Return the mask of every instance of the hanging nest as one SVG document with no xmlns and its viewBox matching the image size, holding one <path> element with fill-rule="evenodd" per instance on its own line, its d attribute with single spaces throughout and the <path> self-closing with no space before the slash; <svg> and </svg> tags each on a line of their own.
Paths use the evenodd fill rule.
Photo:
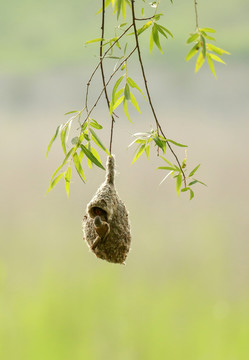
<svg viewBox="0 0 249 360">
<path fill-rule="evenodd" d="M 86 213 L 83 219 L 83 230 L 84 238 L 90 249 L 97 257 L 110 262 L 124 264 L 130 248 L 131 237 L 128 213 L 124 204 L 119 197 L 115 189 L 114 182 L 114 172 L 115 164 L 113 156 L 109 156 L 106 165 L 107 169 L 105 182 L 101 185 L 92 199 L 87 206 Z"/>
</svg>

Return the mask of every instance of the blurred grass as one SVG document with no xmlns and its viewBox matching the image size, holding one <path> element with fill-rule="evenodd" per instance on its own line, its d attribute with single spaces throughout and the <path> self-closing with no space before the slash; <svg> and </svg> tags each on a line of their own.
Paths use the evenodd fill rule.
<svg viewBox="0 0 249 360">
<path fill-rule="evenodd" d="M 189 279 L 176 279 L 171 283 L 157 285 L 143 279 L 126 278 L 123 270 L 111 268 L 79 275 L 77 279 L 66 281 L 64 277 L 50 269 L 43 276 L 34 290 L 20 289 L 11 291 L 5 283 L 1 281 L 1 291 L 5 288 L 5 294 L 1 296 L 1 309 L 4 305 L 5 312 L 1 311 L 0 331 L 1 335 L 1 359 L 15 360 L 20 359 L 61 359 L 118 359 L 179 359 L 248 360 L 248 329 L 249 315 L 247 303 L 237 299 L 229 302 L 200 289 L 195 282 Z"/>
</svg>

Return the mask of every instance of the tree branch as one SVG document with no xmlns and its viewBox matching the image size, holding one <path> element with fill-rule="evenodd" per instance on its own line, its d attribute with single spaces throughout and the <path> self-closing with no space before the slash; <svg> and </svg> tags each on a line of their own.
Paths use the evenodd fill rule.
<svg viewBox="0 0 249 360">
<path fill-rule="evenodd" d="M 183 176 L 185 187 L 187 186 L 186 179 L 186 177 L 179 160 L 176 154 L 172 148 L 166 137 L 163 132 L 162 128 L 158 120 L 154 107 L 152 103 L 151 96 L 149 90 L 146 76 L 145 72 L 141 55 L 140 46 L 139 44 L 137 31 L 136 26 L 135 5 L 135 0 L 131 0 L 132 10 L 132 20 L 134 31 L 136 43 L 136 46 L 141 69 L 148 98 L 151 109 L 156 123 L 158 133 L 160 129 L 160 131 L 163 136 L 166 140 L 168 146 L 171 152 L 175 158 Z"/>
</svg>

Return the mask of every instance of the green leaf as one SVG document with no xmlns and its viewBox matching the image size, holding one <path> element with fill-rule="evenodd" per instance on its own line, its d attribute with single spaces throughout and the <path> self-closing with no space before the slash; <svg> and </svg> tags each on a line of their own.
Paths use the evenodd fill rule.
<svg viewBox="0 0 249 360">
<path fill-rule="evenodd" d="M 107 8 L 112 1 L 113 0 L 105 0 L 105 8 Z M 103 10 L 102 6 L 101 9 L 95 14 L 98 14 L 102 12 Z"/>
<path fill-rule="evenodd" d="M 81 164 L 81 162 L 80 161 L 77 153 L 76 152 L 73 156 L 73 159 L 75 167 L 82 181 L 85 182 L 86 180 Z"/>
<path fill-rule="evenodd" d="M 226 64 L 221 58 L 214 54 L 210 53 L 209 55 L 212 59 L 213 60 L 221 63 Z"/>
<path fill-rule="evenodd" d="M 195 179 L 193 180 L 195 181 L 191 181 L 193 182 L 189 184 L 190 186 L 190 184 L 193 185 L 195 185 L 192 183 L 196 183 L 194 184 L 198 183 L 202 185 L 206 186 L 208 185 L 203 182 L 199 180 Z"/>
<path fill-rule="evenodd" d="M 124 97 L 123 104 L 124 112 L 128 120 L 132 123 L 128 110 L 127 102 L 125 98 Z"/>
<path fill-rule="evenodd" d="M 135 88 L 144 96 L 145 100 L 146 98 L 142 91 L 139 87 L 134 81 L 134 80 L 129 77 L 127 79 L 128 84 L 133 88 Z"/>
<path fill-rule="evenodd" d="M 153 34 L 151 31 L 150 40 L 150 52 L 152 56 L 152 54 L 154 43 Z"/>
<path fill-rule="evenodd" d="M 209 53 L 207 53 L 207 60 L 209 67 L 210 68 L 212 72 L 216 79 L 216 74 L 214 64 L 212 59 Z"/>
<path fill-rule="evenodd" d="M 69 152 L 67 154 L 62 164 L 62 166 L 64 166 L 73 152 L 75 152 L 76 147 L 72 147 L 74 148 L 71 148 Z"/>
<path fill-rule="evenodd" d="M 112 108 L 112 110 L 110 107 L 110 113 L 112 114 L 115 109 L 120 105 L 125 97 L 123 96 L 121 96 L 115 103 Z"/>
<path fill-rule="evenodd" d="M 196 62 L 195 72 L 198 72 L 204 63 L 205 60 L 203 56 L 203 52 L 201 50 L 200 52 Z"/>
<path fill-rule="evenodd" d="M 149 159 L 150 149 L 150 145 L 148 145 L 150 144 L 146 145 L 145 150 L 145 154 L 146 152 L 147 159 Z"/>
<path fill-rule="evenodd" d="M 62 125 L 59 125 L 57 128 L 55 133 L 50 141 L 47 149 L 46 156 L 48 156 L 49 151 L 53 143 L 56 139 L 61 129 Z"/>
<path fill-rule="evenodd" d="M 125 75 L 122 75 L 116 82 L 113 88 L 112 94 L 113 104 L 114 102 L 115 94 L 117 90 Z"/>
<path fill-rule="evenodd" d="M 144 144 L 140 146 L 132 162 L 132 164 L 140 157 L 145 150 L 145 145 Z"/>
<path fill-rule="evenodd" d="M 84 154 L 84 153 L 81 149 L 78 156 L 78 157 L 81 164 Z"/>
<path fill-rule="evenodd" d="M 86 45 L 91 43 L 100 42 L 104 40 L 103 38 L 97 38 L 95 39 L 90 40 L 84 43 L 86 44 Z"/>
<path fill-rule="evenodd" d="M 107 149 L 103 144 L 96 134 L 93 129 L 89 129 L 89 130 L 91 134 L 91 136 L 93 140 L 97 145 L 98 146 L 103 150 L 109 155 L 110 155 L 109 151 Z"/>
<path fill-rule="evenodd" d="M 156 24 L 154 24 L 152 28 L 152 32 L 153 40 L 156 45 L 160 51 L 162 53 L 163 53 L 160 42 L 159 37 L 158 30 L 156 26 Z"/>
<path fill-rule="evenodd" d="M 137 34 L 138 36 L 146 30 L 152 25 L 152 21 L 151 20 L 149 21 L 139 29 L 137 30 Z"/>
<path fill-rule="evenodd" d="M 75 145 L 78 143 L 79 139 L 77 136 L 73 138 L 72 138 L 71 142 L 74 146 Z"/>
<path fill-rule="evenodd" d="M 176 189 L 178 196 L 179 194 L 182 183 L 182 175 L 183 174 L 179 173 L 176 178 Z"/>
<path fill-rule="evenodd" d="M 195 55 L 196 55 L 200 47 L 200 43 L 197 43 L 189 52 L 186 57 L 185 60 L 188 61 Z"/>
<path fill-rule="evenodd" d="M 190 199 L 191 201 L 194 197 L 194 193 L 192 189 L 190 189 Z"/>
<path fill-rule="evenodd" d="M 85 146 L 81 144 L 81 146 L 80 144 L 81 148 L 85 154 L 89 159 L 90 160 L 96 165 L 102 169 L 105 170 L 105 168 L 103 166 L 98 160 Z"/>
<path fill-rule="evenodd" d="M 125 100 L 130 100 L 130 89 L 128 83 L 126 83 L 124 92 Z"/>
<path fill-rule="evenodd" d="M 154 25 L 156 26 L 158 31 L 167 39 L 168 39 L 168 37 L 162 28 L 157 24 Z"/>
<path fill-rule="evenodd" d="M 167 170 L 171 170 L 175 171 L 175 168 L 171 167 L 158 167 L 157 169 Z"/>
<path fill-rule="evenodd" d="M 122 1 L 123 0 L 116 0 L 117 8 L 117 18 L 118 20 L 121 11 Z"/>
<path fill-rule="evenodd" d="M 65 185 L 67 196 L 69 197 L 70 184 L 71 178 L 71 167 L 70 164 L 66 172 L 65 177 Z"/>
<path fill-rule="evenodd" d="M 161 28 L 173 38 L 174 38 L 173 34 L 169 31 L 171 30 L 169 30 L 163 26 L 158 24 L 156 25 L 161 27 L 159 28 Z"/>
<path fill-rule="evenodd" d="M 122 0 L 122 9 L 123 21 L 125 21 L 126 15 L 126 1 L 124 0 Z"/>
<path fill-rule="evenodd" d="M 184 145 L 180 143 L 174 141 L 170 139 L 166 139 L 166 141 L 172 143 L 177 146 L 182 147 L 188 147 L 188 145 Z"/>
<path fill-rule="evenodd" d="M 202 46 L 203 50 L 203 56 L 205 59 L 206 55 L 206 43 L 205 38 L 201 35 Z"/>
<path fill-rule="evenodd" d="M 74 113 L 79 113 L 79 111 L 70 111 L 64 114 L 65 115 L 71 114 Z"/>
<path fill-rule="evenodd" d="M 216 39 L 215 38 L 208 35 L 203 31 L 201 31 L 202 35 L 207 39 L 212 41 L 216 41 Z"/>
<path fill-rule="evenodd" d="M 216 33 L 216 30 L 215 30 L 211 28 L 201 28 L 200 31 L 203 31 L 211 33 Z"/>
<path fill-rule="evenodd" d="M 92 147 L 91 146 L 91 151 L 98 161 L 102 164 L 101 159 L 96 149 Z"/>
<path fill-rule="evenodd" d="M 87 162 L 89 169 L 92 169 L 93 165 L 92 166 L 92 162 L 87 156 Z M 91 145 L 89 140 L 87 148 L 91 153 Z"/>
<path fill-rule="evenodd" d="M 207 45 L 207 49 L 214 52 L 219 55 L 227 54 L 230 55 L 230 53 L 222 49 L 217 47 L 212 44 L 208 43 Z"/>
<path fill-rule="evenodd" d="M 160 156 L 162 159 L 172 167 L 173 167 L 173 164 L 165 158 L 162 156 Z"/>
<path fill-rule="evenodd" d="M 181 189 L 181 192 L 185 192 L 190 190 L 190 188 L 188 187 L 184 187 L 186 188 Z"/>
<path fill-rule="evenodd" d="M 67 124 L 62 130 L 61 133 L 61 144 L 65 155 L 67 154 L 66 147 L 66 142 L 65 144 L 66 137 L 68 126 Z"/>
<path fill-rule="evenodd" d="M 134 95 L 130 92 L 130 96 L 131 100 L 132 103 L 139 113 L 141 113 L 139 106 L 136 99 Z"/>
<path fill-rule="evenodd" d="M 199 38 L 199 34 L 197 33 L 193 34 L 191 34 L 191 36 L 187 39 L 186 43 L 189 44 L 193 42 Z"/>
<path fill-rule="evenodd" d="M 199 164 L 190 172 L 189 177 L 192 177 L 199 168 L 201 164 Z"/>
<path fill-rule="evenodd" d="M 66 173 L 62 173 L 59 175 L 51 182 L 49 187 L 46 193 L 46 194 L 50 192 L 60 180 L 64 175 Z"/>
<path fill-rule="evenodd" d="M 92 119 L 91 120 L 91 121 L 89 125 L 94 128 L 97 129 L 102 129 L 103 128 L 96 120 Z"/>
<path fill-rule="evenodd" d="M 164 149 L 165 151 L 165 146 L 164 145 L 162 140 L 161 142 L 161 140 L 156 134 L 153 138 L 154 142 L 155 140 L 156 145 L 160 147 L 163 151 L 164 152 L 165 152 Z"/>
</svg>

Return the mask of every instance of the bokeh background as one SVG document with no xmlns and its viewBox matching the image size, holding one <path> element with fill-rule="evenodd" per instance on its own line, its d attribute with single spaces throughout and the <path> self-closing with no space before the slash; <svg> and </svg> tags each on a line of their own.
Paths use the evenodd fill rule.
<svg viewBox="0 0 249 360">
<path fill-rule="evenodd" d="M 86 83 L 96 63 L 97 46 L 84 47 L 85 41 L 100 36 L 99 17 L 95 15 L 101 2 L 78 0 L 11 1 L 1 3 L 0 42 L 0 116 L 1 210 L 0 217 L 0 358 L 4 360 L 130 359 L 209 360 L 249 360 L 249 256 L 248 175 L 249 57 L 248 24 L 249 3 L 245 0 L 235 1 L 199 1 L 200 26 L 214 27 L 217 31 L 217 45 L 231 52 L 232 56 L 226 57 L 227 65 L 216 64 L 218 79 L 214 78 L 206 65 L 196 76 L 193 62 L 185 63 L 184 58 L 189 49 L 185 43 L 188 33 L 194 30 L 194 14 L 193 3 L 176 1 L 172 7 L 169 1 L 161 4 L 167 15 L 161 21 L 175 34 L 175 40 L 164 42 L 164 55 L 155 50 L 153 58 L 149 55 L 148 36 L 141 35 L 145 65 L 155 106 L 166 133 L 174 140 L 188 144 L 188 166 L 192 168 L 201 162 L 198 178 L 209 184 L 207 188 L 196 185 L 195 200 L 189 201 L 185 193 L 177 197 L 174 183 L 169 179 L 159 186 L 164 174 L 156 169 L 159 160 L 153 156 L 149 162 L 143 157 L 132 166 L 133 149 L 126 150 L 133 132 L 149 130 L 153 123 L 149 107 L 138 94 L 142 115 L 132 112 L 134 124 L 129 124 L 120 110 L 120 119 L 116 122 L 113 147 L 117 163 L 117 187 L 130 212 L 133 242 L 126 266 L 113 265 L 97 259 L 89 251 L 82 239 L 81 220 L 88 202 L 103 179 L 104 173 L 98 169 L 86 171 L 88 180 L 85 186 L 74 171 L 70 199 L 66 197 L 63 181 L 45 197 L 51 174 L 64 158 L 59 143 L 54 145 L 47 160 L 45 154 L 47 145 L 58 124 L 65 122 L 64 112 L 82 108 Z M 104 126 L 102 139 L 107 145 L 109 137 L 109 118 L 103 100 L 93 116 Z M 129 65 L 130 76 L 142 85 L 139 69 L 134 58 Z M 97 75 L 91 94 L 92 101 L 97 96 L 100 81 Z M 108 71 L 114 66 L 113 60 L 109 60 Z M 184 157 L 184 151 L 177 149 L 178 156 Z"/>
</svg>

